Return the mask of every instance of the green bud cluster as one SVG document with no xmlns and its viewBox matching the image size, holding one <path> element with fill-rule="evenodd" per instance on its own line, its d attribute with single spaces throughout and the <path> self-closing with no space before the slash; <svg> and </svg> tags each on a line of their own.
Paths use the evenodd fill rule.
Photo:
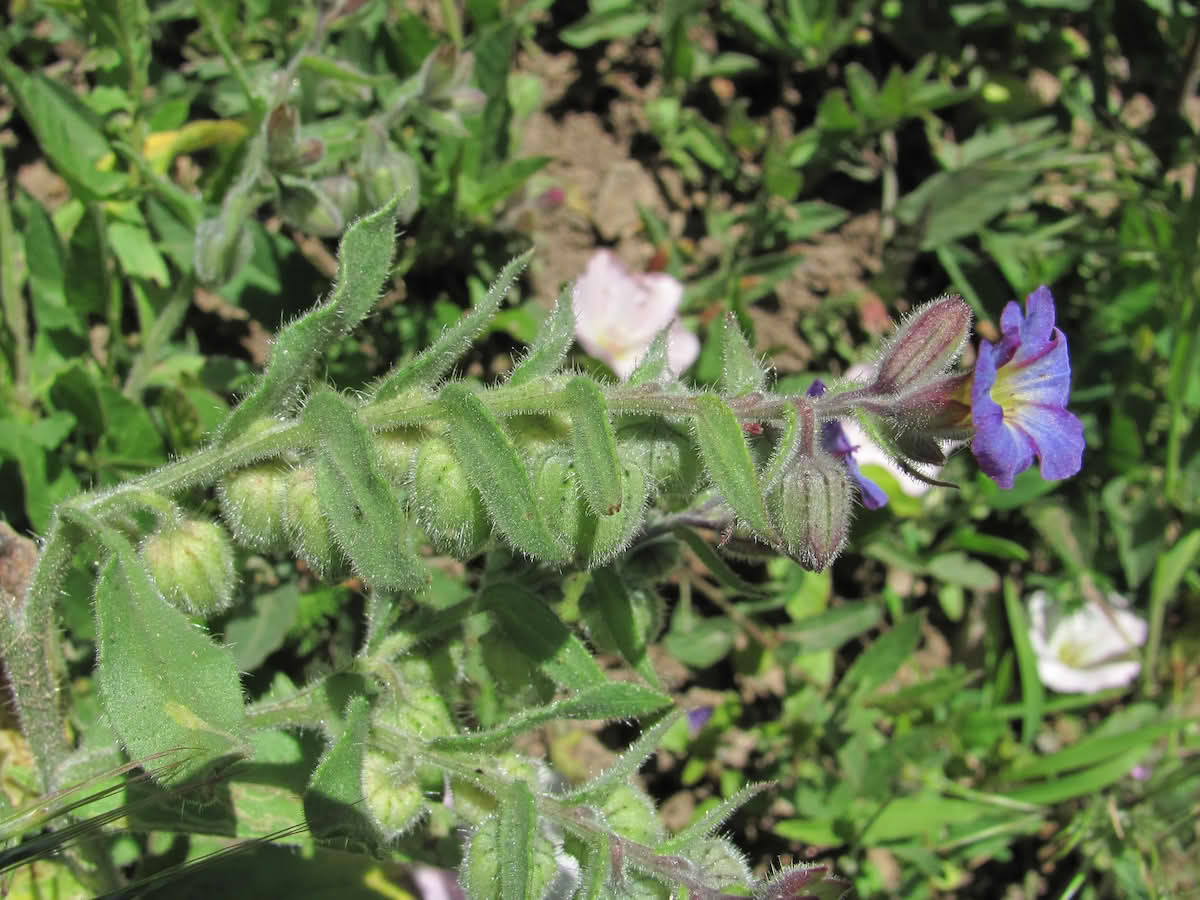
<svg viewBox="0 0 1200 900">
<path fill-rule="evenodd" d="M 220 524 L 206 519 L 189 518 L 163 527 L 147 537 L 141 546 L 141 555 L 151 576 L 167 600 L 180 609 L 192 615 L 208 617 L 228 609 L 233 603 L 233 589 L 236 583 L 233 548 L 228 534 Z"/>
</svg>

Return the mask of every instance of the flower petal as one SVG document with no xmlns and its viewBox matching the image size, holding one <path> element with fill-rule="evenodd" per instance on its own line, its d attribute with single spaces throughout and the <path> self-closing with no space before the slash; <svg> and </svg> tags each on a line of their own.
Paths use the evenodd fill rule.
<svg viewBox="0 0 1200 900">
<path fill-rule="evenodd" d="M 1085 444 L 1082 425 L 1078 418 L 1061 406 L 1034 404 L 1021 404 L 1015 410 L 1011 410 L 1006 421 L 1006 430 L 1019 431 L 1027 443 L 1038 456 L 1042 475 L 1046 480 L 1058 480 L 1072 476 L 1080 472 Z M 1016 471 L 1022 470 L 1031 463 L 1027 462 Z M 1014 438 L 1019 445 L 1022 438 Z"/>
<path fill-rule="evenodd" d="M 1100 666 L 1084 669 L 1072 667 L 1056 659 L 1039 657 L 1037 663 L 1039 678 L 1045 686 L 1063 693 L 1093 693 L 1113 688 L 1123 687 L 1136 679 L 1140 671 L 1140 663 L 1136 661 L 1116 662 Z"/>
<path fill-rule="evenodd" d="M 691 366 L 698 357 L 700 350 L 700 341 L 695 334 L 683 326 L 677 318 L 671 325 L 668 335 L 668 367 L 671 373 L 677 376 Z"/>
<path fill-rule="evenodd" d="M 1069 396 L 1071 371 L 1066 339 L 1060 330 L 1054 329 L 1053 340 L 1047 343 L 1040 356 L 1027 356 L 1020 362 L 1024 352 L 1019 352 L 1014 358 L 997 376 L 997 381 L 1003 382 L 1003 391 L 1028 402 L 1065 406 Z"/>
</svg>

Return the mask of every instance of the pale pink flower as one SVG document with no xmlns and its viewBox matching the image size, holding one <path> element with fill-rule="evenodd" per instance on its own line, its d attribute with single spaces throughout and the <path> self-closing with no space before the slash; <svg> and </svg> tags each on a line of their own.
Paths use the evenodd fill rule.
<svg viewBox="0 0 1200 900">
<path fill-rule="evenodd" d="M 585 270 L 575 283 L 573 297 L 576 339 L 588 354 L 604 362 L 623 380 L 627 379 L 644 356 L 655 337 L 668 327 L 668 367 L 675 376 L 691 365 L 699 354 L 700 344 L 696 335 L 684 328 L 676 316 L 685 290 L 680 282 L 666 273 L 631 274 L 622 261 L 609 251 L 600 249 L 591 257 Z"/>
<path fill-rule="evenodd" d="M 1111 594 L 1106 605 L 1093 600 L 1069 615 L 1060 616 L 1050 603 L 1045 591 L 1036 591 L 1029 598 L 1031 625 L 1030 638 L 1036 657 L 1039 676 L 1045 686 L 1062 693 L 1091 693 L 1127 685 L 1138 676 L 1142 664 L 1133 655 L 1136 648 L 1145 643 L 1148 631 L 1145 620 L 1124 608 L 1128 603 L 1119 595 Z"/>
</svg>

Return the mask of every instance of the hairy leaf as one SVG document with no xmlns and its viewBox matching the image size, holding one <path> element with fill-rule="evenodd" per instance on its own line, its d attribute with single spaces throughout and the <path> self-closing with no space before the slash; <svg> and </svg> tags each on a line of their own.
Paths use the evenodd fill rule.
<svg viewBox="0 0 1200 900">
<path fill-rule="evenodd" d="M 705 465 L 714 485 L 737 515 L 759 534 L 766 535 L 770 530 L 767 519 L 763 495 L 759 486 L 756 469 L 741 426 L 733 412 L 725 402 L 715 395 L 703 394 L 695 398 L 697 414 L 694 421 L 695 434 Z"/>
<path fill-rule="evenodd" d="M 559 369 L 574 339 L 575 322 L 571 288 L 567 287 L 561 292 L 553 309 L 539 331 L 536 339 L 525 356 L 516 365 L 508 380 L 509 385 L 520 385 L 554 373 Z"/>
<path fill-rule="evenodd" d="M 381 380 L 375 392 L 375 399 L 384 399 L 395 396 L 410 388 L 433 385 L 453 367 L 455 363 L 481 335 L 502 301 L 524 269 L 532 255 L 531 250 L 510 261 L 501 271 L 481 302 L 474 308 L 464 313 L 456 324 L 446 329 L 434 344 L 407 362 L 399 366 Z"/>
<path fill-rule="evenodd" d="M 564 562 L 567 553 L 543 520 L 529 476 L 511 439 L 498 420 L 486 407 L 480 398 L 463 385 L 452 383 L 445 387 L 440 396 L 441 405 L 449 426 L 446 436 L 472 484 L 480 493 L 489 514 L 498 530 L 519 550 L 535 558 L 550 562 Z"/>
<path fill-rule="evenodd" d="M 355 696 L 346 707 L 345 728 L 332 743 L 316 767 L 303 798 L 306 822 L 315 838 L 344 847 L 351 846 L 364 850 L 373 846 L 375 833 L 362 808 L 362 772 L 369 731 L 369 704 L 365 696 Z"/>
<path fill-rule="evenodd" d="M 734 313 L 730 312 L 724 317 L 721 337 L 722 369 L 719 387 L 722 394 L 728 396 L 741 396 L 756 391 L 761 391 L 766 383 L 767 373 L 754 353 L 741 330 Z"/>
<path fill-rule="evenodd" d="M 507 743 L 517 736 L 555 719 L 617 719 L 636 718 L 653 713 L 670 705 L 671 700 L 667 695 L 646 687 L 630 683 L 610 682 L 577 693 L 572 696 L 541 707 L 527 709 L 515 715 L 502 727 L 461 735 L 436 738 L 429 743 L 434 749 L 456 751 L 487 750 Z"/>
<path fill-rule="evenodd" d="M 99 658 L 98 677 L 101 701 L 110 722 L 132 758 L 141 758 L 179 747 L 193 748 L 195 755 L 177 768 L 169 770 L 169 781 L 180 781 L 199 772 L 221 757 L 244 754 L 247 748 L 241 733 L 244 719 L 241 687 L 232 653 L 209 638 L 161 596 L 135 549 L 119 532 L 106 528 L 100 538 L 114 555 L 105 565 L 97 584 L 95 602 Z"/>
<path fill-rule="evenodd" d="M 603 394 L 597 384 L 587 377 L 580 376 L 571 380 L 566 389 L 572 424 L 571 432 L 576 473 L 584 498 L 592 512 L 599 516 L 612 516 L 621 511 L 623 499 L 622 466 L 617 454 L 615 437 L 611 419 Z"/>
<path fill-rule="evenodd" d="M 611 567 L 605 566 L 593 570 L 590 591 L 592 601 L 589 627 L 594 630 L 599 627 L 617 648 L 621 655 L 652 687 L 661 688 L 661 684 L 649 658 L 648 647 L 650 636 L 639 626 L 630 591 L 619 576 Z"/>
<path fill-rule="evenodd" d="M 427 586 L 429 577 L 412 544 L 411 529 L 397 499 L 377 469 L 370 437 L 349 402 L 331 391 L 321 391 L 308 400 L 303 419 L 320 438 L 317 466 L 317 493 L 320 507 L 327 514 L 334 536 L 358 573 L 378 588 L 419 591 Z"/>
<path fill-rule="evenodd" d="M 501 801 L 499 826 L 500 830 L 500 848 L 501 900 L 525 900 L 529 893 L 533 863 L 534 839 L 536 832 L 537 819 L 534 798 L 529 786 L 523 780 L 517 779 L 510 783 Z"/>
<path fill-rule="evenodd" d="M 282 412 L 308 387 L 307 379 L 312 368 L 334 342 L 359 323 L 372 309 L 390 272 L 394 248 L 396 200 L 352 224 L 340 243 L 338 281 L 328 301 L 312 310 L 283 329 L 275 342 L 268 366 L 254 391 L 232 412 L 219 431 L 218 443 L 227 443 L 244 432 L 256 420 Z"/>
</svg>

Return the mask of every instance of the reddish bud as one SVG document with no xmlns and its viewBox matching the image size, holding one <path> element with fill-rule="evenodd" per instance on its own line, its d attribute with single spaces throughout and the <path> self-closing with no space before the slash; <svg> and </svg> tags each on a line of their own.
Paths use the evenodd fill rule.
<svg viewBox="0 0 1200 900">
<path fill-rule="evenodd" d="M 877 366 L 873 391 L 878 394 L 891 394 L 925 383 L 945 373 L 957 358 L 969 334 L 972 318 L 970 309 L 963 299 L 956 295 L 946 295 L 921 306 L 907 318 L 885 350 Z"/>
</svg>

